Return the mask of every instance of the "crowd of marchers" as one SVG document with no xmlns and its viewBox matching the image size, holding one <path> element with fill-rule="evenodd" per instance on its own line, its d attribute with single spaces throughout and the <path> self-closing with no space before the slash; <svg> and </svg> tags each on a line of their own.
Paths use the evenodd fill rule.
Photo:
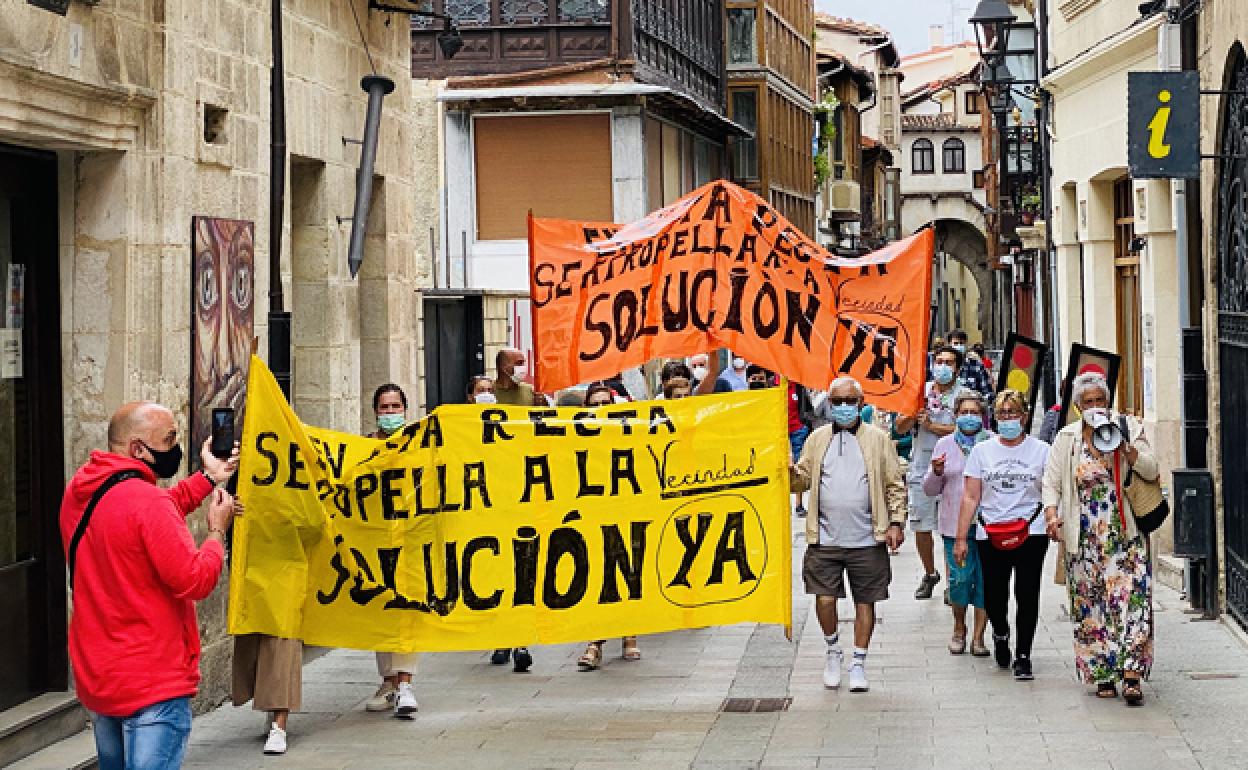
<svg viewBox="0 0 1248 770">
<path fill-rule="evenodd" d="M 1123 488 L 1133 477 L 1154 484 L 1160 469 L 1139 420 L 1110 412 L 1110 386 L 1097 374 L 1078 375 L 1070 384 L 1072 423 L 1059 427 L 1056 410 L 1047 412 L 1033 435 L 1027 396 L 1013 389 L 992 390 L 992 359 L 958 331 L 932 347 L 920 409 L 914 414 L 888 413 L 865 401 L 861 384 L 849 377 L 836 378 L 827 389 L 809 389 L 737 357 L 701 354 L 664 363 L 657 373 L 656 398 L 675 399 L 756 388 L 787 387 L 791 483 L 807 544 L 801 573 L 826 641 L 824 686 L 839 689 L 846 670 L 850 693 L 869 692 L 868 655 L 877 604 L 890 598 L 892 559 L 911 531 L 924 570 L 913 599 L 930 600 L 942 581 L 952 620 L 949 654 L 989 657 L 1020 682 L 1039 675 L 1031 659 L 1046 555 L 1054 543 L 1060 551 L 1057 579 L 1067 586 L 1078 677 L 1099 696 L 1141 705 L 1153 655 L 1151 554 Z M 248 514 L 226 489 L 238 465 L 238 448 L 226 458 L 200 447 L 201 470 L 167 488 L 158 482 L 176 475 L 184 460 L 174 414 L 156 403 L 138 402 L 121 406 L 109 422 L 107 448 L 95 451 L 66 487 L 60 521 L 73 597 L 70 649 L 79 699 L 91 711 L 101 770 L 180 768 L 191 730 L 191 698 L 198 689 L 200 645 L 194 604 L 214 590 L 225 562 L 224 544 L 233 516 Z M 286 753 L 288 716 L 301 708 L 302 642 L 252 634 L 234 638 L 232 701 L 268 714 L 265 754 Z M 546 395 L 525 382 L 526 358 L 518 349 L 498 353 L 495 378 L 471 377 L 463 400 L 477 404 L 577 406 L 594 409 L 633 399 L 621 376 Z M 414 680 L 418 656 L 378 652 L 376 658 L 379 687 L 363 708 L 411 720 L 418 711 Z M 389 382 L 374 391 L 375 438 L 387 438 L 408 424 L 408 394 Z M 488 662 L 524 673 L 536 664 L 531 650 L 522 647 L 492 650 Z M 855 613 L 848 668 L 838 626 L 838 601 L 850 594 Z M 608 639 L 588 640 L 577 666 L 588 673 L 604 666 Z M 206 500 L 207 537 L 197 546 L 185 521 Z M 624 636 L 619 647 L 623 662 L 642 660 L 638 636 Z M 1122 426 L 1112 447 L 1096 437 L 1105 425 Z"/>
</svg>

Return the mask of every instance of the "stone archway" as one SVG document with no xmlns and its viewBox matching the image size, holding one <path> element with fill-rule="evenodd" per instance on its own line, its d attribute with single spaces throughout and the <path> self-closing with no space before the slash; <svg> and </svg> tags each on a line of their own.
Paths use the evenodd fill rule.
<svg viewBox="0 0 1248 770">
<path fill-rule="evenodd" d="M 979 295 L 979 301 L 976 311 L 977 325 L 982 334 L 986 346 L 999 347 L 1002 343 L 994 332 L 993 311 L 994 284 L 992 271 L 987 264 L 986 236 L 972 223 L 958 219 L 938 219 L 933 223 L 936 230 L 936 251 L 943 254 L 965 266 L 975 280 Z M 970 325 L 965 319 L 963 324 Z"/>
</svg>

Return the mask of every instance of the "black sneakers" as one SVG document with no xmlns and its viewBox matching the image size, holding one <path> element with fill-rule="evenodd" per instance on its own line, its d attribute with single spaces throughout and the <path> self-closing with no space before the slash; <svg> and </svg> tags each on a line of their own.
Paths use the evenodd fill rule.
<svg viewBox="0 0 1248 770">
<path fill-rule="evenodd" d="M 1026 657 L 1019 657 L 1013 663 L 1013 675 L 1016 681 L 1029 681 L 1034 679 L 1031 661 Z"/>
<path fill-rule="evenodd" d="M 922 600 L 931 599 L 934 587 L 940 582 L 941 578 L 940 573 L 935 573 L 923 577 L 919 586 L 914 595 L 915 599 Z"/>
<path fill-rule="evenodd" d="M 1004 669 L 1010 668 L 1012 656 L 1009 644 L 1009 637 L 1000 638 L 993 634 L 994 652 L 994 656 L 999 668 Z"/>
<path fill-rule="evenodd" d="M 511 651 L 510 647 L 505 649 L 495 649 L 491 655 L 490 662 L 495 665 L 504 665 L 510 661 L 511 657 Z"/>
<path fill-rule="evenodd" d="M 520 648 L 515 648 L 513 652 L 514 667 L 513 668 L 515 672 L 524 672 L 528 671 L 532 664 L 533 660 L 532 656 L 525 646 Z"/>
</svg>

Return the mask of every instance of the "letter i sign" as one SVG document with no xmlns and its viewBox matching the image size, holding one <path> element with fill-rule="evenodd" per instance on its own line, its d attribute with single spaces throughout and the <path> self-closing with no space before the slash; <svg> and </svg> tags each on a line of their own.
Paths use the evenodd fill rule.
<svg viewBox="0 0 1248 770">
<path fill-rule="evenodd" d="M 1199 73 L 1192 71 L 1166 71 L 1162 72 L 1128 72 L 1128 163 L 1131 177 L 1139 179 L 1198 178 L 1200 170 L 1200 93 Z"/>
</svg>

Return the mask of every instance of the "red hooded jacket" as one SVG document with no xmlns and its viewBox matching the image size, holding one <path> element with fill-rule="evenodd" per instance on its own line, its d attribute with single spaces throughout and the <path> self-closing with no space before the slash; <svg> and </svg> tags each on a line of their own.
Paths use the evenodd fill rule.
<svg viewBox="0 0 1248 770">
<path fill-rule="evenodd" d="M 198 550 L 184 519 L 212 492 L 213 484 L 200 472 L 166 490 L 156 485 L 155 475 L 145 462 L 111 453 L 94 451 L 88 463 L 77 471 L 65 491 L 60 514 L 61 541 L 66 549 L 94 491 L 113 473 L 124 470 L 137 470 L 142 476 L 117 483 L 100 501 L 77 548 L 69 645 L 78 698 L 87 709 L 102 715 L 124 717 L 152 704 L 196 694 L 199 681 L 200 644 L 194 602 L 208 596 L 216 584 L 225 559 L 222 544 L 213 538 Z"/>
</svg>

